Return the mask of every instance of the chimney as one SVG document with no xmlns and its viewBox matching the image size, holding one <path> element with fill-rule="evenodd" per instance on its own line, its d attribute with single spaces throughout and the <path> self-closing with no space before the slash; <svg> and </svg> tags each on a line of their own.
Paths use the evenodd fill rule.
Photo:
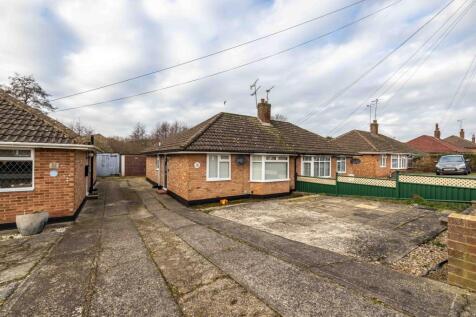
<svg viewBox="0 0 476 317">
<path fill-rule="evenodd" d="M 474 133 L 473 132 L 472 139 L 472 143 L 476 143 L 476 137 Z"/>
<path fill-rule="evenodd" d="M 464 139 L 465 137 L 464 129 L 462 127 L 460 130 L 460 137 Z"/>
<path fill-rule="evenodd" d="M 441 133 L 437 122 L 435 125 L 434 137 L 438 139 L 442 138 L 441 137 Z"/>
<path fill-rule="evenodd" d="M 260 121 L 264 124 L 271 124 L 271 106 L 265 99 L 261 99 L 261 101 L 257 106 L 257 116 Z"/>
<path fill-rule="evenodd" d="M 372 134 L 376 134 L 377 136 L 378 132 L 378 125 L 377 120 L 373 120 L 373 121 L 370 125 L 370 131 Z"/>
</svg>

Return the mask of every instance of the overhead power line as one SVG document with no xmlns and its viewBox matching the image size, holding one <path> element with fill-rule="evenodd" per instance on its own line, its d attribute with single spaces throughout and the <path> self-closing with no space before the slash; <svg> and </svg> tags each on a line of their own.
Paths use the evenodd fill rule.
<svg viewBox="0 0 476 317">
<path fill-rule="evenodd" d="M 435 14 L 423 24 L 419 27 L 412 33 L 402 42 L 395 48 L 376 63 L 359 76 L 352 82 L 346 86 L 341 89 L 322 104 L 320 106 L 324 108 L 319 111 L 320 115 L 324 111 L 328 109 L 328 105 L 337 99 L 354 86 L 380 65 L 391 56 L 395 53 L 408 42 L 416 35 L 426 26 L 430 23 L 442 13 L 448 6 L 456 0 L 451 0 Z M 314 110 L 305 115 L 298 123 L 302 123 L 308 120 L 318 112 L 318 110 Z"/>
<path fill-rule="evenodd" d="M 422 67 L 429 59 L 434 52 L 439 46 L 455 28 L 468 14 L 473 8 L 475 4 L 474 0 L 469 0 L 469 5 L 465 8 L 466 10 L 462 11 L 451 23 L 444 32 L 439 35 L 437 39 L 430 48 L 429 52 L 425 56 L 421 58 L 412 72 L 398 88 L 393 94 L 390 98 L 383 102 L 382 109 L 386 110 L 388 106 L 406 85 L 418 72 Z M 395 84 L 396 84 L 404 77 L 400 77 Z"/>
<path fill-rule="evenodd" d="M 331 135 L 335 131 L 337 131 L 347 122 L 360 110 L 362 111 L 365 110 L 365 106 L 369 99 L 376 96 L 378 93 L 377 99 L 379 99 L 389 91 L 393 87 L 397 84 L 400 80 L 410 69 L 410 68 L 405 71 L 401 72 L 397 79 L 393 82 L 385 89 L 380 93 L 379 92 L 399 74 L 402 69 L 407 66 L 422 49 L 447 25 L 450 24 L 447 30 L 442 32 L 440 36 L 436 39 L 434 43 L 429 46 L 434 48 L 434 44 L 439 42 L 441 38 L 446 32 L 449 28 L 453 27 L 454 21 L 458 21 L 469 11 L 464 11 L 460 12 L 466 4 L 474 0 L 468 0 L 456 9 L 440 26 L 435 32 L 430 35 L 418 49 L 413 52 L 405 62 L 401 64 L 395 72 L 391 75 L 376 89 L 357 105 L 357 107 L 328 132 L 327 135 Z M 475 3 L 471 3 L 465 8 L 468 9 Z M 455 20 L 451 23 L 450 21 L 456 16 Z"/>
<path fill-rule="evenodd" d="M 397 0 L 373 12 L 353 21 L 343 25 L 333 30 L 320 35 L 304 42 L 302 42 L 293 46 L 263 57 L 249 61 L 249 62 L 242 64 L 210 74 L 185 81 L 173 84 L 159 88 L 130 95 L 93 103 L 83 105 L 64 108 L 54 110 L 57 112 L 72 110 L 87 107 L 95 106 L 112 102 L 116 102 L 150 94 L 189 84 L 213 77 L 239 69 L 243 68 L 248 66 L 271 58 L 280 55 L 311 43 L 363 21 L 395 5 L 404 0 Z"/>
<path fill-rule="evenodd" d="M 285 28 L 259 37 L 248 41 L 237 44 L 227 48 L 223 49 L 198 57 L 159 69 L 114 82 L 93 88 L 88 89 L 52 99 L 52 102 L 84 94 L 120 84 L 135 80 L 179 67 L 223 53 L 229 51 L 269 38 L 274 36 L 299 27 L 310 23 L 358 5 L 368 0 L 359 0 L 343 7 L 334 10 L 313 18 Z"/>
</svg>

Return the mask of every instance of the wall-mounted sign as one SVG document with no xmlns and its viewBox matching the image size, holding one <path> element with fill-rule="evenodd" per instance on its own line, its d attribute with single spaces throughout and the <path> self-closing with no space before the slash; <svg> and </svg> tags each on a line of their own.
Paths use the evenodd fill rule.
<svg viewBox="0 0 476 317">
<path fill-rule="evenodd" d="M 200 169 L 200 162 L 194 162 L 194 168 L 198 169 L 199 167 Z"/>
</svg>

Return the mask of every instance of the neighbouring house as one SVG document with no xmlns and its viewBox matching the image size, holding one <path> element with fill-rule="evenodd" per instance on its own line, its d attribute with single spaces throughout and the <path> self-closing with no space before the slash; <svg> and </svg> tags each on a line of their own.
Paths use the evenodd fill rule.
<svg viewBox="0 0 476 317">
<path fill-rule="evenodd" d="M 355 176 L 366 177 L 389 177 L 396 171 L 402 171 L 407 170 L 412 157 L 416 152 L 404 143 L 379 133 L 379 125 L 375 119 L 370 125 L 370 132 L 359 130 L 352 130 L 333 139 L 340 147 L 359 154 L 352 161 L 352 169 Z"/>
<path fill-rule="evenodd" d="M 466 139 L 465 138 L 465 134 L 464 129 L 461 129 L 459 135 L 460 136 L 452 135 L 444 139 L 444 141 L 445 141 L 452 144 L 465 150 L 465 153 L 476 153 L 476 137 L 474 133 L 472 136 L 472 140 L 470 141 Z"/>
<path fill-rule="evenodd" d="M 326 139 L 309 131 L 287 122 L 271 120 L 271 105 L 263 99 L 257 106 L 258 117 L 228 113 L 220 113 L 190 129 L 170 137 L 153 149 L 146 152 L 146 178 L 154 184 L 167 189 L 168 193 L 187 204 L 201 203 L 226 198 L 236 198 L 272 196 L 287 194 L 294 190 L 296 175 L 304 175 L 314 177 L 332 178 L 338 173 L 349 174 L 349 162 L 352 155 Z"/>
<path fill-rule="evenodd" d="M 0 225 L 14 223 L 16 215 L 31 213 L 37 211 L 48 211 L 50 218 L 61 218 L 74 216 L 93 187 L 95 180 L 94 156 L 95 150 L 94 145 L 81 143 L 81 138 L 62 124 L 39 111 L 28 106 L 0 91 Z"/>
<path fill-rule="evenodd" d="M 435 125 L 434 136 L 422 135 L 411 140 L 407 142 L 408 146 L 409 146 L 415 150 L 428 154 L 435 154 L 440 155 L 449 154 L 466 153 L 464 148 L 447 141 L 441 139 L 441 133 L 438 123 Z"/>
</svg>

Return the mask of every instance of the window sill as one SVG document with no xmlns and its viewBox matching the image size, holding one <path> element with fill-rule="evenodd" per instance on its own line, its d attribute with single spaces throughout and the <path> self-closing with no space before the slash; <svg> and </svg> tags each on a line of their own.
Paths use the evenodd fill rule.
<svg viewBox="0 0 476 317">
<path fill-rule="evenodd" d="M 34 191 L 34 188 L 32 187 L 28 188 L 6 188 L 0 189 L 0 193 L 6 193 L 19 192 L 23 192 Z"/>
<path fill-rule="evenodd" d="M 206 181 L 209 182 L 217 182 L 226 181 L 230 181 L 231 179 L 232 178 L 220 179 L 208 179 L 207 177 Z"/>
<path fill-rule="evenodd" d="M 280 179 L 278 180 L 251 180 L 248 182 L 253 183 L 266 183 L 279 182 L 283 182 L 290 181 L 290 179 Z"/>
</svg>

